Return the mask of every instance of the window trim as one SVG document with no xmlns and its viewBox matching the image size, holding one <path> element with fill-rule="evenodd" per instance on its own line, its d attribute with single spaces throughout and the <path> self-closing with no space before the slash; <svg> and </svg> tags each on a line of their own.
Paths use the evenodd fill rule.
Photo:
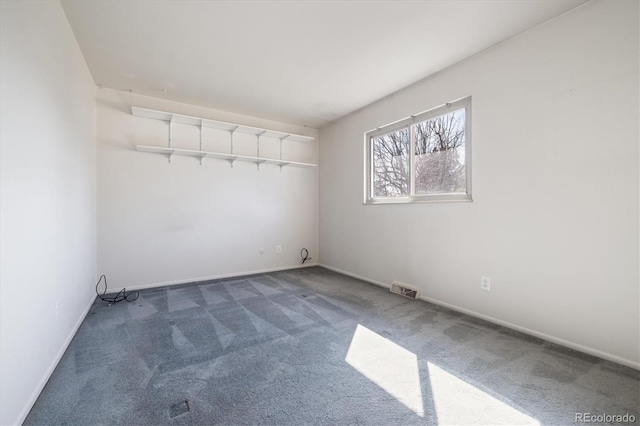
<svg viewBox="0 0 640 426">
<path fill-rule="evenodd" d="M 364 204 L 400 204 L 430 202 L 440 202 L 473 201 L 472 194 L 472 166 L 471 162 L 472 154 L 471 117 L 471 95 L 402 119 L 371 130 L 364 133 L 364 159 L 365 163 L 364 172 Z M 466 193 L 446 193 L 415 195 L 415 129 L 414 125 L 459 109 L 465 109 L 465 163 Z M 409 181 L 410 195 L 405 197 L 374 197 L 373 180 L 373 155 L 372 140 L 377 137 L 397 131 L 408 127 L 410 136 Z"/>
</svg>

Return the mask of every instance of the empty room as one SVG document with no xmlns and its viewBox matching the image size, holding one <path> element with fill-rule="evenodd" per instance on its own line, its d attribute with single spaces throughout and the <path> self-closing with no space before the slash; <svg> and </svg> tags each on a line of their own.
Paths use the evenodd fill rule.
<svg viewBox="0 0 640 426">
<path fill-rule="evenodd" d="M 0 5 L 0 425 L 411 425 L 521 425 L 640 424 L 640 2 L 636 0 L 549 0 L 301 1 L 1 0 Z"/>
</svg>

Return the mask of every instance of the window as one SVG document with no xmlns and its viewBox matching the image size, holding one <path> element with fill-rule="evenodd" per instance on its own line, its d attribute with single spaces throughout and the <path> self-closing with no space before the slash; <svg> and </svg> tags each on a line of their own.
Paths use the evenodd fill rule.
<svg viewBox="0 0 640 426">
<path fill-rule="evenodd" d="M 365 133 L 366 155 L 366 187 L 365 202 L 370 204 L 383 203 L 405 203 L 410 202 L 471 200 L 471 98 L 465 98 Z"/>
</svg>

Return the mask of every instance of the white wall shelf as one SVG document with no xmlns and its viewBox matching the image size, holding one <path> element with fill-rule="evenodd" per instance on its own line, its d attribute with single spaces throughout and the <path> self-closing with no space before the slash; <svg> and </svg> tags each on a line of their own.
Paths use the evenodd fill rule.
<svg viewBox="0 0 640 426">
<path fill-rule="evenodd" d="M 274 164 L 280 166 L 290 166 L 306 168 L 315 167 L 316 164 L 276 159 L 224 153 L 182 149 L 164 147 L 137 145 L 136 147 L 137 151 L 164 154 L 170 156 L 174 155 L 195 157 L 200 159 L 207 158 L 223 159 L 231 162 L 239 161 L 252 162 L 258 164 Z"/>
<path fill-rule="evenodd" d="M 137 145 L 136 150 L 141 152 L 160 153 L 168 156 L 170 162 L 173 155 L 196 157 L 200 159 L 201 165 L 204 158 L 224 159 L 232 165 L 236 161 L 254 162 L 259 168 L 260 164 L 273 164 L 281 167 L 290 166 L 306 168 L 315 167 L 317 164 L 287 160 L 282 158 L 282 142 L 308 142 L 314 140 L 314 137 L 277 131 L 208 119 L 137 107 L 132 107 L 132 115 L 140 117 L 150 118 L 168 122 L 169 128 L 168 146 L 164 147 L 154 146 Z M 173 123 L 192 125 L 200 127 L 200 150 L 179 149 L 172 147 L 172 127 Z M 202 128 L 210 128 L 231 132 L 230 152 L 212 152 L 202 150 Z M 256 156 L 234 154 L 233 135 L 237 132 L 256 136 Z M 280 140 L 280 159 L 270 158 L 260 156 L 260 140 L 263 136 Z"/>
</svg>

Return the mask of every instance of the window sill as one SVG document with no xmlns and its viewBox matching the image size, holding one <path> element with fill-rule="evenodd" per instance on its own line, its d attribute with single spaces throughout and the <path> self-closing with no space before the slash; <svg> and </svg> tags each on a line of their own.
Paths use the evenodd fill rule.
<svg viewBox="0 0 640 426">
<path fill-rule="evenodd" d="M 438 195 L 433 195 L 409 197 L 385 198 L 371 198 L 366 200 L 363 204 L 368 205 L 391 204 L 410 204 L 423 203 L 446 202 L 472 202 L 473 200 L 471 194 L 436 194 Z"/>
</svg>

